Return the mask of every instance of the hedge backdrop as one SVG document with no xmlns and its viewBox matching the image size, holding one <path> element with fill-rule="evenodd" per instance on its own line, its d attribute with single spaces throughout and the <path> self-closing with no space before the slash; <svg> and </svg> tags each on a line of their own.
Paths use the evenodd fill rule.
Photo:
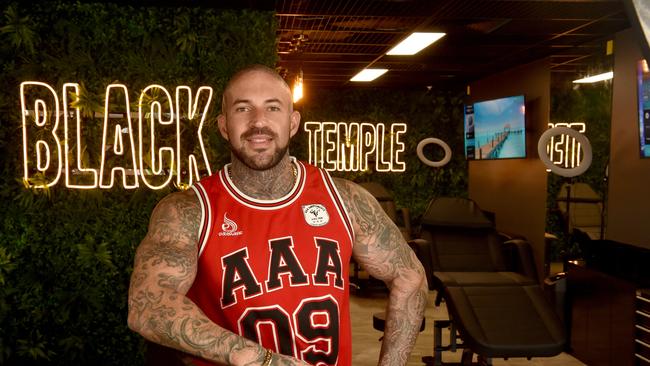
<svg viewBox="0 0 650 366">
<path fill-rule="evenodd" d="M 29 189 L 22 180 L 23 170 L 19 83 L 33 79 L 51 84 L 59 93 L 64 82 L 79 82 L 83 87 L 74 104 L 84 113 L 84 164 L 96 168 L 100 160 L 102 119 L 93 116 L 103 111 L 104 88 L 111 83 L 124 83 L 134 95 L 151 83 L 161 84 L 170 90 L 179 85 L 189 85 L 193 90 L 204 85 L 213 86 L 215 93 L 204 133 L 208 158 L 214 171 L 229 160 L 229 154 L 215 127 L 221 91 L 229 75 L 235 70 L 249 63 L 275 65 L 275 18 L 271 12 L 228 11 L 194 7 L 134 7 L 122 5 L 60 1 L 41 1 L 36 4 L 2 2 L 0 27 L 0 186 L 0 365 L 142 365 L 144 341 L 126 327 L 127 291 L 135 249 L 145 233 L 150 212 L 159 199 L 176 188 L 172 186 L 162 190 L 114 188 L 110 190 L 70 190 L 61 183 L 49 189 Z M 378 181 L 393 190 L 399 206 L 409 208 L 416 222 L 433 196 L 467 196 L 467 164 L 463 156 L 462 126 L 463 86 L 441 90 L 387 90 L 368 88 L 340 90 L 312 90 L 306 84 L 306 99 L 297 106 L 305 121 L 404 122 L 409 126 L 405 137 L 407 170 L 403 173 L 348 173 L 340 175 L 356 181 Z M 421 163 L 415 155 L 416 144 L 425 137 L 438 137 L 447 142 L 453 150 L 452 162 L 436 170 Z M 300 132 L 290 151 L 300 159 L 307 159 L 306 133 Z M 441 159 L 441 149 L 430 146 L 424 151 L 432 160 Z M 30 178 L 34 184 L 43 178 L 35 175 Z M 43 130 L 52 129 L 50 120 Z"/>
<path fill-rule="evenodd" d="M 22 147 L 19 85 L 22 81 L 35 80 L 50 83 L 60 94 L 63 82 L 78 82 L 84 87 L 77 103 L 85 116 L 103 111 L 103 90 L 114 81 L 124 83 L 134 95 L 147 85 L 157 83 L 172 90 L 178 85 L 190 85 L 194 90 L 203 85 L 213 86 L 218 100 L 224 83 L 233 71 L 249 63 L 275 64 L 275 19 L 273 13 L 168 7 L 152 8 L 58 1 L 3 4 L 0 28 L 0 154 L 2 158 L 0 235 L 0 365 L 140 365 L 143 359 L 142 338 L 126 327 L 127 292 L 134 251 L 145 233 L 151 209 L 160 198 L 174 188 L 156 191 L 143 188 L 128 190 L 118 187 L 111 190 L 69 190 L 61 183 L 47 190 L 26 188 L 22 181 Z M 100 158 L 102 118 L 84 117 L 86 151 L 83 158 L 87 166 L 97 167 Z M 230 157 L 212 124 L 206 127 L 206 145 L 213 167 Z"/>
</svg>

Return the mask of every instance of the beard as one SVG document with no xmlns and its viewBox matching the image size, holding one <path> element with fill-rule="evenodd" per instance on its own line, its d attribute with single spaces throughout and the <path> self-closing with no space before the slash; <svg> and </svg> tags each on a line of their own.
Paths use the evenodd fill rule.
<svg viewBox="0 0 650 366">
<path fill-rule="evenodd" d="M 289 145 L 288 142 L 285 146 L 281 146 L 275 149 L 269 159 L 267 155 L 248 155 L 245 151 L 244 146 L 238 149 L 234 148 L 230 140 L 228 140 L 228 146 L 234 156 L 245 165 L 251 169 L 260 171 L 270 169 L 276 166 L 288 152 Z M 256 128 L 250 129 L 243 133 L 240 138 L 243 141 L 252 136 L 259 134 L 271 136 L 277 142 L 277 134 L 268 128 L 264 127 L 262 128 Z"/>
</svg>

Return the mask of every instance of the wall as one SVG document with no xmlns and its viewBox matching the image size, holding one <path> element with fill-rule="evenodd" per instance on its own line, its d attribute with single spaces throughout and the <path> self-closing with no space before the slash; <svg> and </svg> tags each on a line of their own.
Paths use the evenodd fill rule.
<svg viewBox="0 0 650 366">
<path fill-rule="evenodd" d="M 542 274 L 544 255 L 544 237 L 546 209 L 546 193 L 547 177 L 543 163 L 537 157 L 537 139 L 546 128 L 549 117 L 550 95 L 550 71 L 548 61 L 542 60 L 500 73 L 470 84 L 471 100 L 478 101 L 525 93 L 527 104 L 527 159 L 517 159 L 482 161 L 469 161 L 469 197 L 476 201 L 481 208 L 495 213 L 497 229 L 504 232 L 525 236 L 531 244 L 535 256 L 538 272 Z"/>
<path fill-rule="evenodd" d="M 639 152 L 639 139 L 636 77 L 636 62 L 642 58 L 633 30 L 627 30 L 617 34 L 615 40 L 615 51 L 611 132 L 607 224 L 606 238 L 626 243 L 650 248 L 650 196 L 647 192 L 650 188 L 650 159 L 641 159 Z"/>
</svg>

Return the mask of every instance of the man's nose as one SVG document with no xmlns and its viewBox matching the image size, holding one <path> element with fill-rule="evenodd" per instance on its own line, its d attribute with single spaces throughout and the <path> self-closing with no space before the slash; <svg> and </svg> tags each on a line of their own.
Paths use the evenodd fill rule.
<svg viewBox="0 0 650 366">
<path fill-rule="evenodd" d="M 250 124 L 255 127 L 258 127 L 263 125 L 267 122 L 265 112 L 263 108 L 258 108 L 254 109 L 251 115 Z"/>
</svg>

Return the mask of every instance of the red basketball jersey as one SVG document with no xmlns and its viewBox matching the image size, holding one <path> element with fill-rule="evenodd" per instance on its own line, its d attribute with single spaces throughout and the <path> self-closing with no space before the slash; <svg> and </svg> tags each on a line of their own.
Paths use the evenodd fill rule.
<svg viewBox="0 0 650 366">
<path fill-rule="evenodd" d="M 235 187 L 227 173 L 228 166 L 192 187 L 201 201 L 203 211 L 197 276 L 187 295 L 217 324 L 258 343 L 273 351 L 299 358 L 313 365 L 336 365 L 347 366 L 351 364 L 351 331 L 349 315 L 349 262 L 352 250 L 353 234 L 351 223 L 331 178 L 326 171 L 292 159 L 297 169 L 296 181 L 290 193 L 278 200 L 258 200 L 247 196 Z M 197 360 L 197 364 L 208 365 L 205 361 Z"/>
</svg>

